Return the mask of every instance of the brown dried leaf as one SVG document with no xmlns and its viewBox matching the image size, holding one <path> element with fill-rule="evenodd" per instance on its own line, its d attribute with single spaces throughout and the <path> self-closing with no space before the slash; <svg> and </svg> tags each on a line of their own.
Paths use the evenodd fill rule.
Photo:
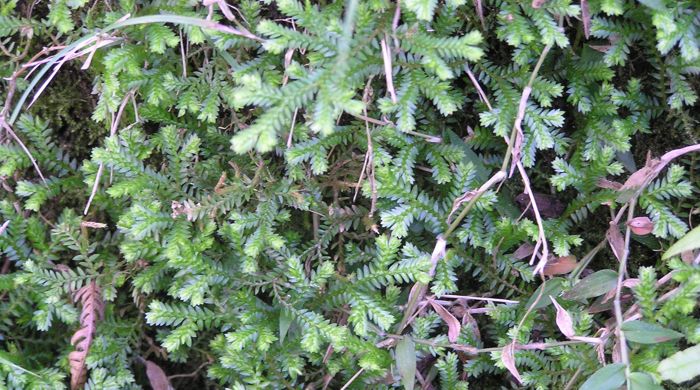
<svg viewBox="0 0 700 390">
<path fill-rule="evenodd" d="M 625 248 L 624 239 L 617 225 L 611 222 L 610 227 L 606 233 L 606 237 L 609 244 L 616 258 L 617 258 L 619 262 L 623 254 Z"/>
<path fill-rule="evenodd" d="M 443 306 L 432 300 L 430 300 L 430 304 L 439 316 L 445 321 L 448 326 L 448 340 L 452 343 L 456 342 L 457 338 L 458 338 L 461 331 L 461 325 L 459 321 L 446 309 Z"/>
<path fill-rule="evenodd" d="M 584 33 L 585 38 L 588 39 L 590 35 L 591 21 L 591 17 L 589 8 L 587 0 L 581 0 L 580 3 Z"/>
<path fill-rule="evenodd" d="M 611 45 L 589 45 L 591 44 L 587 45 L 592 49 L 597 51 L 600 52 L 605 53 L 613 46 Z"/>
<path fill-rule="evenodd" d="M 637 217 L 627 222 L 627 224 L 632 232 L 637 235 L 646 235 L 650 233 L 654 230 L 654 223 L 647 217 Z"/>
<path fill-rule="evenodd" d="M 514 353 L 514 347 L 515 347 L 514 343 L 510 343 L 503 348 L 501 354 L 501 359 L 504 365 L 508 370 L 515 378 L 519 382 L 517 383 L 522 383 L 522 379 L 519 373 L 515 364 Z"/>
<path fill-rule="evenodd" d="M 566 206 L 554 196 L 534 192 L 533 197 L 537 205 L 538 210 L 542 218 L 558 218 L 565 210 Z M 534 210 L 531 206 L 531 201 L 529 195 L 524 193 L 518 195 L 515 199 L 524 215 L 529 218 L 535 218 Z"/>
<path fill-rule="evenodd" d="M 477 341 L 481 341 L 481 335 L 479 327 L 477 322 L 474 317 L 470 314 L 468 309 L 464 311 L 461 322 L 463 326 L 465 325 L 469 326 L 472 330 L 473 335 L 474 337 Z"/>
<path fill-rule="evenodd" d="M 550 296 L 550 298 L 556 308 L 556 321 L 557 325 L 560 330 L 567 338 L 571 338 L 575 336 L 575 332 L 573 328 L 573 322 L 571 317 L 569 313 L 562 307 L 557 302 L 554 297 Z"/>
<path fill-rule="evenodd" d="M 552 260 L 548 261 L 543 270 L 543 275 L 548 276 L 559 275 L 566 274 L 574 270 L 578 264 L 575 256 L 565 256 L 561 257 L 558 257 Z"/>
<path fill-rule="evenodd" d="M 635 286 L 639 285 L 640 281 L 638 278 L 631 278 L 624 280 L 622 284 L 624 286 L 622 287 L 632 288 L 637 287 Z"/>
<path fill-rule="evenodd" d="M 85 384 L 87 377 L 87 372 L 86 359 L 95 333 L 97 321 L 103 318 L 104 312 L 104 305 L 102 299 L 100 290 L 93 279 L 90 283 L 80 289 L 75 293 L 74 300 L 82 302 L 82 309 L 80 317 L 80 328 L 74 334 L 71 339 L 71 343 L 76 349 L 69 354 L 69 360 L 71 375 L 71 389 L 76 389 L 80 388 Z"/>
<path fill-rule="evenodd" d="M 170 390 L 173 388 L 170 383 L 163 369 L 155 363 L 146 359 L 145 363 L 146 367 L 146 373 L 150 384 L 153 390 Z"/>
<path fill-rule="evenodd" d="M 622 185 L 622 184 L 617 182 L 601 178 L 597 181 L 596 185 L 601 188 L 610 189 L 617 191 L 621 189 Z"/>
<path fill-rule="evenodd" d="M 513 253 L 513 257 L 518 260 L 521 260 L 530 256 L 533 254 L 535 247 L 532 245 L 528 243 L 524 243 Z"/>
<path fill-rule="evenodd" d="M 632 174 L 625 182 L 618 192 L 622 193 L 616 198 L 620 202 L 626 202 L 631 198 L 633 193 L 639 189 L 647 185 L 658 173 L 656 169 L 662 162 L 658 159 L 650 159 L 645 166 Z"/>
</svg>

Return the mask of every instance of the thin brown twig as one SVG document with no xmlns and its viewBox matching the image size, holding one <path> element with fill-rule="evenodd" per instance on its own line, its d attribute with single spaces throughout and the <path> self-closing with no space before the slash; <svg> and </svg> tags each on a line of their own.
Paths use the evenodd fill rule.
<svg viewBox="0 0 700 390">
<path fill-rule="evenodd" d="M 208 365 L 212 363 L 207 361 L 203 363 L 198 367 L 192 373 L 186 374 L 176 374 L 168 376 L 168 380 L 170 380 L 178 378 L 195 377 L 202 369 Z"/>
<path fill-rule="evenodd" d="M 620 344 L 620 349 L 621 361 L 626 367 L 626 378 L 629 380 L 630 369 L 629 364 L 629 359 L 625 335 L 622 329 L 622 325 L 624 321 L 621 305 L 621 296 L 623 281 L 624 281 L 627 270 L 626 271 L 627 260 L 629 256 L 629 246 L 631 235 L 630 225 L 626 224 L 625 237 L 625 246 L 620 261 L 618 273 L 618 278 L 613 305 L 614 305 L 614 311 L 617 324 L 618 339 Z M 636 201 L 636 197 L 630 200 L 628 210 L 628 222 L 634 218 L 634 210 Z"/>
</svg>

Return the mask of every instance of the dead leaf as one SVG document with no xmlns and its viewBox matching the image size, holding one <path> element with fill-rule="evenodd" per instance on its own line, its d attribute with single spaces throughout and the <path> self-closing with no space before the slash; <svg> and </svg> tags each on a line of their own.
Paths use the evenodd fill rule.
<svg viewBox="0 0 700 390">
<path fill-rule="evenodd" d="M 515 347 L 514 343 L 510 343 L 503 348 L 501 354 L 501 359 L 504 365 L 508 370 L 515 378 L 520 385 L 522 383 L 522 379 L 519 373 L 515 364 L 514 353 L 514 347 Z"/>
<path fill-rule="evenodd" d="M 534 192 L 533 197 L 537 205 L 538 210 L 542 218 L 556 218 L 562 215 L 566 208 L 564 204 L 555 197 L 550 195 Z M 515 199 L 524 215 L 529 218 L 535 218 L 534 211 L 530 204 L 531 202 L 529 195 L 524 193 L 518 195 Z"/>
<path fill-rule="evenodd" d="M 646 235 L 650 233 L 654 230 L 654 223 L 647 217 L 637 217 L 627 222 L 627 224 L 632 232 L 637 235 Z"/>
<path fill-rule="evenodd" d="M 518 260 L 521 260 L 530 256 L 531 256 L 534 251 L 535 247 L 532 245 L 528 243 L 524 243 L 513 253 L 513 257 Z"/>
<path fill-rule="evenodd" d="M 585 38 L 588 39 L 590 35 L 591 19 L 590 11 L 587 0 L 581 0 L 580 3 L 584 33 Z"/>
<path fill-rule="evenodd" d="M 429 301 L 431 305 L 439 316 L 445 321 L 448 326 L 448 340 L 452 343 L 456 342 L 460 334 L 461 330 L 461 325 L 459 321 L 446 309 L 443 306 L 432 300 Z"/>
<path fill-rule="evenodd" d="M 617 191 L 621 189 L 622 185 L 623 184 L 602 178 L 597 181 L 596 185 L 601 188 L 610 189 Z"/>
<path fill-rule="evenodd" d="M 589 45 L 591 44 L 587 45 L 592 49 L 602 53 L 605 53 L 613 46 L 609 45 Z"/>
<path fill-rule="evenodd" d="M 609 244 L 616 258 L 617 258 L 619 262 L 621 258 L 625 249 L 624 239 L 617 225 L 611 222 L 610 227 L 606 233 L 606 237 Z"/>
<path fill-rule="evenodd" d="M 687 264 L 690 264 L 695 260 L 696 256 L 695 252 L 692 250 L 687 250 L 680 253 L 681 260 Z"/>
<path fill-rule="evenodd" d="M 478 326 L 478 324 L 474 317 L 469 313 L 468 309 L 463 312 L 464 313 L 462 317 L 462 325 L 468 325 L 472 330 L 473 336 L 477 341 L 481 341 L 481 335 L 480 330 Z"/>
<path fill-rule="evenodd" d="M 631 278 L 624 280 L 622 284 L 624 286 L 622 287 L 632 288 L 637 287 L 635 286 L 639 285 L 640 281 L 638 278 Z"/>
<path fill-rule="evenodd" d="M 619 190 L 620 194 L 617 199 L 618 202 L 627 202 L 637 190 L 645 186 L 656 176 L 657 172 L 656 168 L 662 163 L 659 159 L 649 159 L 644 167 L 633 173 L 625 182 Z"/>
<path fill-rule="evenodd" d="M 146 373 L 150 384 L 153 390 L 169 390 L 173 389 L 165 373 L 162 368 L 152 361 L 147 360 L 145 361 L 146 369 Z"/>
<path fill-rule="evenodd" d="M 86 359 L 95 334 L 97 321 L 103 318 L 104 312 L 104 304 L 101 296 L 101 292 L 94 280 L 76 292 L 73 300 L 82 302 L 82 310 L 80 316 L 80 327 L 73 335 L 70 342 L 75 347 L 75 351 L 70 352 L 69 356 L 69 360 L 71 375 L 71 389 L 77 389 L 82 387 L 85 383 L 87 379 L 87 370 Z"/>
<path fill-rule="evenodd" d="M 573 323 L 572 319 L 570 315 L 563 307 L 558 304 L 554 297 L 550 296 L 550 298 L 556 308 L 556 322 L 559 329 L 568 339 L 572 338 L 575 334 L 573 327 Z"/>
<path fill-rule="evenodd" d="M 566 274 L 574 270 L 578 264 L 575 256 L 568 256 L 558 257 L 552 260 L 548 261 L 543 270 L 543 275 L 548 276 L 559 275 Z"/>
</svg>

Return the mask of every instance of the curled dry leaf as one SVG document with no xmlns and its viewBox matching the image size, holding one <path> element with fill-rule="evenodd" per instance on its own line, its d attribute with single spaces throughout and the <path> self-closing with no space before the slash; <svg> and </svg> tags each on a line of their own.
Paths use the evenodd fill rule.
<svg viewBox="0 0 700 390">
<path fill-rule="evenodd" d="M 543 270 L 543 274 L 546 276 L 560 275 L 569 273 L 575 269 L 577 265 L 577 258 L 571 255 L 567 256 L 558 257 L 548 261 Z"/>
<path fill-rule="evenodd" d="M 584 35 L 587 40 L 590 35 L 591 21 L 591 17 L 588 2 L 588 0 L 581 0 L 580 5 L 581 9 L 581 13 L 584 31 Z"/>
<path fill-rule="evenodd" d="M 652 232 L 654 228 L 654 223 L 647 217 L 637 217 L 627 222 L 627 224 L 632 232 L 637 235 L 646 235 Z"/>
<path fill-rule="evenodd" d="M 514 343 L 510 343 L 503 348 L 501 354 L 501 359 L 504 365 L 508 370 L 515 378 L 519 382 L 517 383 L 522 383 L 522 379 L 519 373 L 515 364 L 514 353 L 515 346 Z"/>
<path fill-rule="evenodd" d="M 618 225 L 611 222 L 610 227 L 606 233 L 606 237 L 609 244 L 615 256 L 619 262 L 622 257 L 625 247 L 624 243 L 624 239 L 619 229 Z"/>
<path fill-rule="evenodd" d="M 85 384 L 87 377 L 87 371 L 86 360 L 96 329 L 97 321 L 103 318 L 104 312 L 104 306 L 99 288 L 94 280 L 77 291 L 74 297 L 75 301 L 80 301 L 82 304 L 82 310 L 80 316 L 80 328 L 74 334 L 71 339 L 71 344 L 75 346 L 75 350 L 69 354 L 69 360 L 71 375 L 71 389 L 76 389 L 80 388 Z"/>
<path fill-rule="evenodd" d="M 443 319 L 448 326 L 448 340 L 453 343 L 457 340 L 461 331 L 461 325 L 459 321 L 446 309 L 443 306 L 432 300 L 429 301 L 431 305 L 439 316 Z"/>
<path fill-rule="evenodd" d="M 153 390 L 169 390 L 173 389 L 163 369 L 153 362 L 146 359 L 145 363 L 146 369 L 146 373 L 150 384 Z"/>
<path fill-rule="evenodd" d="M 550 295 L 550 298 L 556 308 L 556 321 L 557 325 L 560 330 L 566 337 L 570 339 L 575 336 L 575 332 L 573 328 L 573 323 L 572 319 L 570 315 L 563 307 L 559 305 L 555 298 Z"/>
</svg>

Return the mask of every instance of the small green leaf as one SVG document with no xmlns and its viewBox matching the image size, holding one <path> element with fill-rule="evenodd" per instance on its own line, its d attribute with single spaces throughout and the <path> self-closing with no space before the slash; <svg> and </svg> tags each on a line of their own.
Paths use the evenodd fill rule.
<svg viewBox="0 0 700 390">
<path fill-rule="evenodd" d="M 575 285 L 574 285 L 572 289 L 563 295 L 565 299 L 576 300 L 582 300 L 599 296 L 605 294 L 617 285 L 617 272 L 608 269 L 598 271 L 588 276 Z"/>
<path fill-rule="evenodd" d="M 660 362 L 657 369 L 663 380 L 670 380 L 676 383 L 681 383 L 689 380 L 700 374 L 700 364 L 697 363 L 700 361 L 700 345 L 697 345 L 676 353 Z"/>
<path fill-rule="evenodd" d="M 282 309 L 280 313 L 279 324 L 279 330 L 280 338 L 279 336 L 280 346 L 283 342 L 289 329 L 293 319 L 290 313 L 286 310 Z"/>
<path fill-rule="evenodd" d="M 406 336 L 397 343 L 395 351 L 396 364 L 402 379 L 402 384 L 406 390 L 413 390 L 415 385 L 416 365 L 415 344 L 412 338 Z"/>
<path fill-rule="evenodd" d="M 666 7 L 663 1 L 661 0 L 638 0 L 638 2 L 656 11 L 666 11 Z"/>
<path fill-rule="evenodd" d="M 652 377 L 648 374 L 639 372 L 634 372 L 636 373 L 631 373 L 629 378 L 630 386 L 629 390 L 663 390 L 663 387 L 659 385 L 654 382 Z"/>
<path fill-rule="evenodd" d="M 684 337 L 681 333 L 659 326 L 655 324 L 651 324 L 641 321 L 629 321 L 622 324 L 622 329 L 627 340 L 643 344 L 654 344 Z"/>
<path fill-rule="evenodd" d="M 625 365 L 620 363 L 611 364 L 601 368 L 588 378 L 580 388 L 580 390 L 616 390 L 625 383 Z"/>
<path fill-rule="evenodd" d="M 544 286 L 544 290 L 542 294 L 540 299 L 533 309 L 539 309 L 547 306 L 552 303 L 550 296 L 554 297 L 558 296 L 562 289 L 562 284 L 565 279 L 557 277 L 547 281 Z M 533 294 L 528 302 L 526 307 L 530 307 L 535 301 L 539 295 L 542 288 L 542 284 Z"/>
<path fill-rule="evenodd" d="M 666 252 L 661 259 L 667 259 L 674 256 L 686 251 L 692 250 L 700 247 L 700 225 L 689 232 L 683 237 L 671 246 Z"/>
</svg>

